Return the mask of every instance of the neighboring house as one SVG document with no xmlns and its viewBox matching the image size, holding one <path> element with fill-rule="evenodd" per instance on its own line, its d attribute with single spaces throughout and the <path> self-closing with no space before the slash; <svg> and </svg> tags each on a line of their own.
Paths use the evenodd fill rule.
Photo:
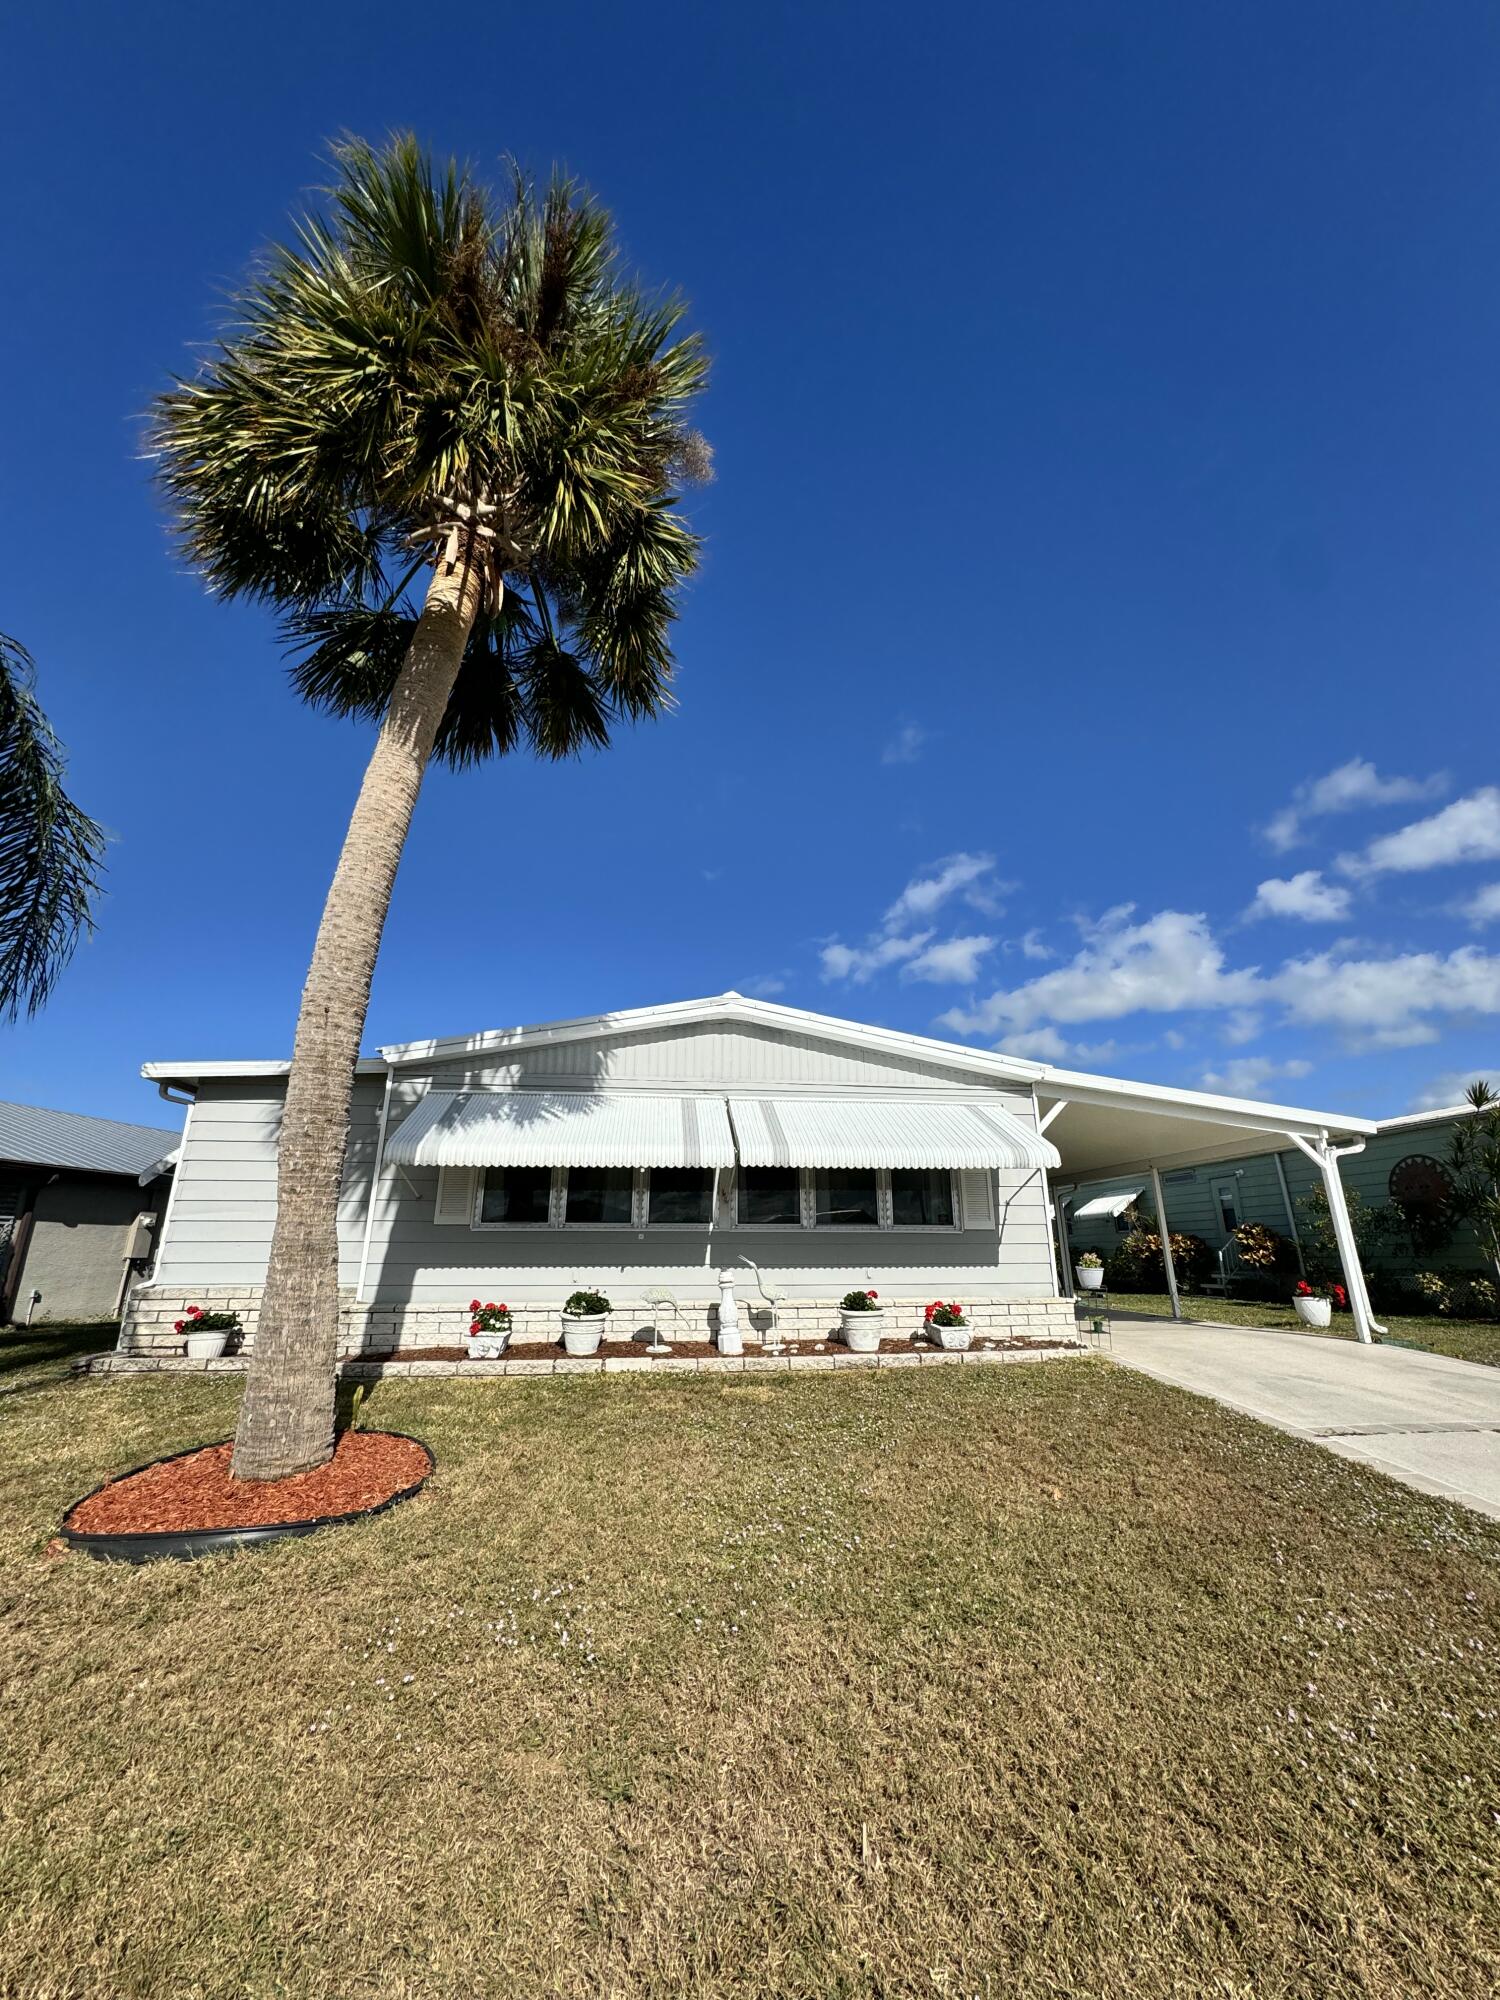
<svg viewBox="0 0 1500 2000">
<path fill-rule="evenodd" d="M 1170 1230 L 1200 1236 L 1215 1252 L 1223 1249 L 1239 1222 L 1259 1222 L 1295 1240 L 1302 1219 L 1300 1205 L 1320 1180 L 1316 1169 L 1296 1148 L 1247 1159 L 1222 1160 L 1162 1174 L 1162 1186 Z M 1455 1124 L 1473 1114 L 1472 1107 L 1462 1105 L 1379 1120 L 1363 1149 L 1344 1158 L 1339 1165 L 1344 1186 L 1372 1210 L 1396 1200 L 1418 1216 L 1435 1220 L 1441 1213 L 1448 1177 L 1445 1162 Z M 1078 1187 L 1068 1202 L 1068 1230 L 1074 1252 L 1092 1249 L 1107 1258 L 1130 1227 L 1124 1211 L 1136 1200 L 1151 1214 L 1151 1191 L 1143 1176 Z M 1461 1225 L 1435 1246 L 1394 1237 L 1380 1252 L 1381 1269 L 1401 1278 L 1417 1270 L 1489 1271 L 1491 1261 L 1471 1229 Z"/>
<path fill-rule="evenodd" d="M 1040 1063 L 730 995 L 525 1028 L 391 1046 L 360 1062 L 339 1220 L 344 1352 L 455 1341 L 473 1296 L 515 1308 L 517 1341 L 555 1338 L 561 1301 L 580 1286 L 602 1288 L 618 1307 L 617 1333 L 651 1321 L 645 1293 L 665 1285 L 683 1305 L 682 1334 L 701 1337 L 715 1326 L 722 1272 L 732 1275 L 753 1327 L 765 1323 L 749 1257 L 785 1297 L 789 1329 L 828 1330 L 843 1292 L 867 1285 L 915 1319 L 931 1297 L 959 1298 L 988 1330 L 1071 1323 L 1068 1276 L 1059 1275 L 1048 1182 L 1260 1152 L 1294 1134 L 1324 1158 L 1329 1139 L 1373 1134 L 1370 1122 L 1062 1071 Z M 130 1353 L 179 1348 L 173 1325 L 191 1302 L 236 1308 L 253 1331 L 274 1222 L 278 1140 L 286 1062 L 147 1063 L 145 1076 L 192 1098 L 153 1282 L 137 1289 L 120 1345 Z"/>
<path fill-rule="evenodd" d="M 111 1319 L 118 1313 L 129 1278 L 148 1269 L 154 1253 L 156 1223 L 165 1208 L 178 1132 L 0 1101 L 0 1323 Z"/>
</svg>

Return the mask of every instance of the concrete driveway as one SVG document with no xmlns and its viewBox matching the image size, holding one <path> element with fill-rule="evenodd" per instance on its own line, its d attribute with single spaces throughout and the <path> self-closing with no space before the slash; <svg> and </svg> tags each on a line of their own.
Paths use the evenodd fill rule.
<svg viewBox="0 0 1500 2000">
<path fill-rule="evenodd" d="M 1500 1520 L 1500 1369 L 1410 1350 L 1272 1330 L 1194 1322 L 1115 1318 L 1114 1360 L 1167 1382 L 1195 1391 L 1378 1470 L 1424 1492 L 1453 1500 Z"/>
</svg>

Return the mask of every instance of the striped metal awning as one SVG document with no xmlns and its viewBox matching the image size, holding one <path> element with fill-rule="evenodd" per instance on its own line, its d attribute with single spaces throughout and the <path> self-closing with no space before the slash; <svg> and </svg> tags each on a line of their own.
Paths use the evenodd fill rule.
<svg viewBox="0 0 1500 2000">
<path fill-rule="evenodd" d="M 747 1167 L 974 1169 L 1054 1169 L 1061 1163 L 1056 1148 L 993 1099 L 931 1100 L 833 1098 L 810 1094 L 796 1097 L 731 1097 L 729 1105 L 740 1162 Z"/>
<path fill-rule="evenodd" d="M 544 1166 L 728 1168 L 734 1164 L 734 1143 L 722 1097 L 662 1096 L 515 1089 L 506 1091 L 430 1091 L 388 1140 L 384 1156 L 390 1164 L 429 1167 Z"/>
</svg>

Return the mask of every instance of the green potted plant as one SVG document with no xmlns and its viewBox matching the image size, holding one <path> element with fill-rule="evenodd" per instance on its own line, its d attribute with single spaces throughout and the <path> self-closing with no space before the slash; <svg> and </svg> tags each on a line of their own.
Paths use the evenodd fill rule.
<svg viewBox="0 0 1500 2000">
<path fill-rule="evenodd" d="M 565 1351 L 570 1357 L 587 1357 L 598 1352 L 612 1307 L 607 1297 L 596 1291 L 580 1289 L 571 1294 L 565 1302 L 562 1311 L 562 1326 Z"/>
<path fill-rule="evenodd" d="M 475 1300 L 470 1305 L 471 1317 L 467 1341 L 468 1352 L 470 1359 L 497 1359 L 503 1355 L 508 1345 L 512 1330 L 512 1313 L 506 1304 L 485 1303 Z"/>
<path fill-rule="evenodd" d="M 854 1290 L 845 1295 L 841 1302 L 841 1330 L 845 1342 L 852 1352 L 869 1353 L 877 1352 L 884 1328 L 884 1309 L 878 1304 L 878 1293 L 873 1290 Z"/>
<path fill-rule="evenodd" d="M 972 1330 L 960 1303 L 936 1301 L 925 1307 L 925 1332 L 937 1345 L 949 1351 L 966 1351 L 971 1344 Z"/>
<path fill-rule="evenodd" d="M 210 1360 L 223 1356 L 229 1336 L 242 1333 L 240 1318 L 236 1312 L 206 1312 L 198 1305 L 187 1307 L 186 1317 L 174 1323 L 175 1331 L 184 1336 L 186 1357 L 190 1359 Z"/>
<path fill-rule="evenodd" d="M 1096 1251 L 1086 1251 L 1077 1258 L 1075 1265 L 1075 1278 L 1080 1290 L 1098 1290 L 1102 1288 L 1104 1274 L 1102 1257 Z"/>
</svg>

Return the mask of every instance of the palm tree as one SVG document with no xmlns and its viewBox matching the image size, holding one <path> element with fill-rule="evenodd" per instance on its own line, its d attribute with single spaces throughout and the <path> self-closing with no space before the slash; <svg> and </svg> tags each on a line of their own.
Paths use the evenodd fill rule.
<svg viewBox="0 0 1500 2000">
<path fill-rule="evenodd" d="M 609 215 L 573 183 L 556 180 L 540 195 L 519 176 L 503 203 L 453 163 L 438 172 L 412 139 L 400 136 L 378 151 L 357 140 L 338 145 L 327 208 L 306 217 L 237 299 L 236 323 L 200 372 L 158 398 L 151 431 L 162 480 L 188 552 L 214 591 L 276 606 L 296 655 L 295 686 L 313 704 L 380 723 L 323 913 L 301 1002 L 280 1139 L 278 1208 L 255 1345 L 234 1447 L 236 1476 L 267 1481 L 320 1464 L 333 1450 L 338 1305 L 336 1215 L 355 1073 L 381 931 L 424 770 L 434 756 L 461 768 L 524 746 L 552 759 L 607 745 L 614 723 L 655 715 L 668 705 L 675 595 L 695 564 L 698 541 L 675 511 L 675 485 L 707 468 L 706 449 L 685 422 L 707 365 L 675 299 L 650 299 L 621 273 Z"/>
<path fill-rule="evenodd" d="M 1486 1079 L 1478 1078 L 1469 1085 L 1465 1093 L 1471 1114 L 1456 1122 L 1449 1143 L 1447 1163 L 1451 1182 L 1449 1212 L 1472 1227 L 1500 1280 L 1500 1098 Z"/>
<path fill-rule="evenodd" d="M 70 799 L 64 789 L 65 762 L 62 749 L 34 694 L 35 668 L 30 655 L 16 640 L 0 633 L 0 1017 L 14 1021 L 22 1011 L 34 1014 L 45 1002 L 84 930 L 91 930 L 105 842 L 103 830 Z"/>
</svg>

